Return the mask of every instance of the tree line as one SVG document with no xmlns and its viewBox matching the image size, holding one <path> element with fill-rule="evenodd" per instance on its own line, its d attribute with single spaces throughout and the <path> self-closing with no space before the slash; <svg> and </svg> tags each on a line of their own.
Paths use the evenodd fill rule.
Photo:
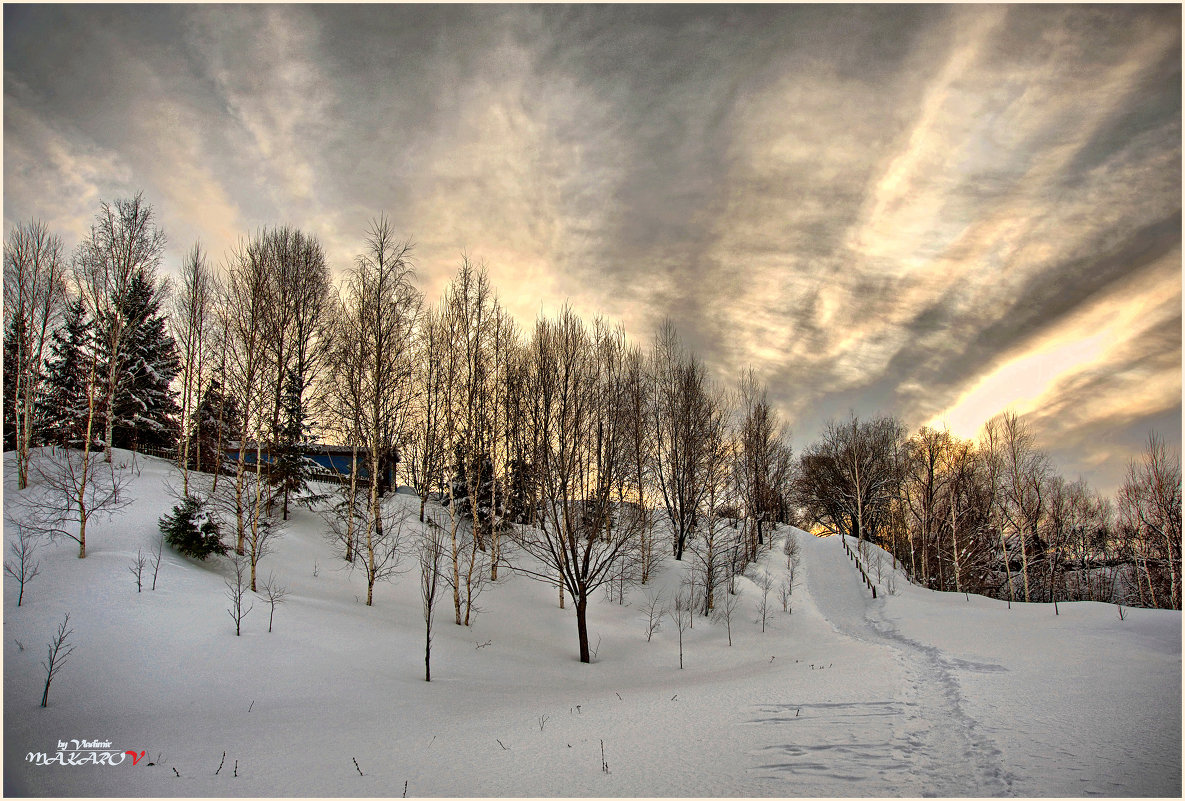
<svg viewBox="0 0 1185 801">
<path fill-rule="evenodd" d="M 57 475 L 65 499 L 43 529 L 75 538 L 84 557 L 86 519 L 120 497 L 120 465 L 112 463 L 112 448 L 168 449 L 181 471 L 180 505 L 168 522 L 199 520 L 226 533 L 228 548 L 245 560 L 254 590 L 258 563 L 282 528 L 292 498 L 310 499 L 308 445 L 316 441 L 343 443 L 350 468 L 338 483 L 314 498 L 338 555 L 365 574 L 370 605 L 376 583 L 392 576 L 408 547 L 406 505 L 388 502 L 399 483 L 418 495 L 419 529 L 435 538 L 456 624 L 469 624 L 483 586 L 509 568 L 554 585 L 559 603 L 576 611 L 581 659 L 590 660 L 586 611 L 596 590 L 647 582 L 663 558 L 691 559 L 701 612 L 711 614 L 717 592 L 771 543 L 773 525 L 790 520 L 793 463 L 786 429 L 750 370 L 734 389 L 715 382 L 667 321 L 647 348 L 627 341 L 624 330 L 601 319 L 586 324 L 568 307 L 524 330 L 505 312 L 484 266 L 464 257 L 440 300 L 428 305 L 416 285 L 411 241 L 398 237 L 384 215 L 372 220 L 352 267 L 334 283 L 317 237 L 284 226 L 245 236 L 215 268 L 199 244 L 188 251 L 176 282 L 158 277 L 165 241 L 151 206 L 140 197 L 102 204 L 90 234 L 70 257 L 39 222 L 16 226 L 6 245 L 6 447 L 16 451 L 19 488 L 26 488 L 36 446 L 43 445 L 45 482 Z"/>
<path fill-rule="evenodd" d="M 26 488 L 36 446 L 45 445 L 42 475 L 66 500 L 38 525 L 76 540 L 83 557 L 88 516 L 119 504 L 121 479 L 111 448 L 167 452 L 177 461 L 186 510 L 246 563 L 253 591 L 258 562 L 281 531 L 294 498 L 316 506 L 339 556 L 367 577 L 367 605 L 411 548 L 450 598 L 455 624 L 468 625 L 483 587 L 508 568 L 554 585 L 559 605 L 575 609 L 581 660 L 590 661 L 586 612 L 593 593 L 602 588 L 623 601 L 625 586 L 647 582 L 665 557 L 689 562 L 692 605 L 707 616 L 772 539 L 777 523 L 795 523 L 879 543 L 915 581 L 935 589 L 985 593 L 1014 600 L 1098 599 L 1180 608 L 1180 462 L 1154 436 L 1114 503 L 1056 474 L 1022 418 L 1001 415 L 973 443 L 926 427 L 911 435 L 891 416 L 833 423 L 796 459 L 786 426 L 751 368 L 730 385 L 716 381 L 667 320 L 647 344 L 631 343 L 620 326 L 581 319 L 567 306 L 524 329 L 506 312 L 484 266 L 465 257 L 438 301 L 428 304 L 416 284 L 412 241 L 398 236 L 385 215 L 371 220 L 351 269 L 334 282 L 316 236 L 283 225 L 246 236 L 214 265 L 198 243 L 187 252 L 176 282 L 159 277 L 166 238 L 141 195 L 101 205 L 90 230 L 71 256 L 40 222 L 17 225 L 5 243 L 4 448 L 15 451 L 18 488 Z M 310 483 L 312 442 L 342 443 L 351 468 L 328 491 Z M 391 496 L 401 483 L 418 497 L 418 526 Z"/>
<path fill-rule="evenodd" d="M 1153 432 L 1141 457 L 1129 463 L 1125 480 L 1114 500 L 1102 496 L 1082 480 L 1070 481 L 1057 473 L 1025 418 L 1006 412 L 988 420 L 977 439 L 966 439 L 925 426 L 912 435 L 893 417 L 831 421 L 819 439 L 802 454 L 794 484 L 794 496 L 807 523 L 882 546 L 913 581 L 936 590 L 978 593 L 1012 601 L 1049 602 L 1084 600 L 1181 609 L 1181 459 Z"/>
</svg>

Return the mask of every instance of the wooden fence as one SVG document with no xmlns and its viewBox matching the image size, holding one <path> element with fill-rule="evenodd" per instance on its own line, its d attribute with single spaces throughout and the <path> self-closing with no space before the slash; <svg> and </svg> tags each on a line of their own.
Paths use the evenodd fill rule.
<svg viewBox="0 0 1185 801">
<path fill-rule="evenodd" d="M 841 534 L 840 539 L 844 549 L 857 567 L 863 580 L 871 591 L 873 599 L 877 599 L 877 590 L 876 586 L 871 580 L 859 556 L 848 546 L 845 536 Z"/>
</svg>

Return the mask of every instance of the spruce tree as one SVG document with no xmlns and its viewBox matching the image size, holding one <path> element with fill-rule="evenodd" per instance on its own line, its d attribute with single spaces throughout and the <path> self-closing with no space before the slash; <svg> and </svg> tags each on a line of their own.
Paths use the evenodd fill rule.
<svg viewBox="0 0 1185 801">
<path fill-rule="evenodd" d="M 239 411 L 234 398 L 225 396 L 221 384 L 213 379 L 201 395 L 193 426 L 189 433 L 190 441 L 189 451 L 190 469 L 210 473 L 225 469 L 223 454 L 219 452 L 220 442 L 223 448 L 234 438 L 240 427 Z"/>
<path fill-rule="evenodd" d="M 54 333 L 50 345 L 50 357 L 47 363 L 47 376 L 38 402 L 41 427 L 46 441 L 69 447 L 81 447 L 85 436 L 88 408 L 87 388 L 90 363 L 94 353 L 93 322 L 88 319 L 83 302 L 78 300 L 68 306 L 63 323 Z"/>
<path fill-rule="evenodd" d="M 3 404 L 4 408 L 3 425 L 3 451 L 10 451 L 16 449 L 16 376 L 17 372 L 15 366 L 20 358 L 17 350 L 20 339 L 20 327 L 22 323 L 20 318 L 13 317 L 6 326 L 3 344 Z"/>
<path fill-rule="evenodd" d="M 301 382 L 296 370 L 289 369 L 286 373 L 281 401 L 280 425 L 276 433 L 276 440 L 272 448 L 272 462 L 270 468 L 270 480 L 277 493 L 283 495 L 283 519 L 288 520 L 289 496 L 305 489 L 312 465 L 304 454 L 304 448 L 307 443 L 310 426 L 301 396 Z"/>
<path fill-rule="evenodd" d="M 472 454 L 466 459 L 460 446 L 456 446 L 456 474 L 452 483 L 452 499 L 455 504 L 455 513 L 474 523 L 479 532 L 489 532 L 506 518 L 505 493 L 496 490 L 492 460 L 486 453 Z M 475 484 L 475 497 L 470 497 L 470 483 Z"/>
<path fill-rule="evenodd" d="M 228 551 L 227 546 L 221 542 L 221 535 L 217 524 L 202 508 L 198 501 L 191 497 L 185 497 L 181 503 L 173 508 L 172 513 L 164 516 L 159 521 L 159 527 L 167 542 L 182 555 L 204 560 L 211 554 L 225 555 Z"/>
<path fill-rule="evenodd" d="M 167 331 L 165 318 L 160 312 L 162 293 L 151 274 L 141 269 L 134 277 L 125 302 L 119 310 L 122 320 L 118 357 L 123 366 L 115 371 L 119 385 L 116 389 L 112 433 L 114 447 L 137 449 L 145 447 L 166 448 L 176 446 L 179 432 L 179 408 L 170 386 L 181 368 L 173 337 Z M 99 351 L 104 364 L 109 357 L 106 344 Z"/>
</svg>

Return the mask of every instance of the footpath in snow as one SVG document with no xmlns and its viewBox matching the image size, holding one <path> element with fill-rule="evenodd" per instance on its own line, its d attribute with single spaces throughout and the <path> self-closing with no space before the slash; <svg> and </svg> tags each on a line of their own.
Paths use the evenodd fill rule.
<svg viewBox="0 0 1185 801">
<path fill-rule="evenodd" d="M 266 604 L 258 597 L 237 638 L 226 610 L 227 561 L 191 562 L 165 550 L 158 588 L 138 593 L 127 569 L 138 551 L 156 547 L 158 518 L 175 503 L 166 486 L 178 477 L 165 462 L 139 457 L 131 507 L 114 520 L 93 523 L 85 561 L 68 541 L 40 549 L 41 573 L 28 587 L 19 610 L 12 580 L 4 584 L 4 792 L 11 796 L 395 796 L 521 796 L 1181 796 L 1181 614 L 1133 608 L 1121 622 L 1114 607 L 1099 604 L 1023 605 L 921 590 L 896 577 L 896 593 L 887 593 L 888 557 L 882 554 L 882 587 L 875 601 L 836 538 L 817 539 L 799 531 L 801 554 L 789 611 L 777 600 L 765 633 L 756 619 L 757 586 L 744 577 L 729 646 L 724 624 L 699 617 L 684 635 L 684 669 L 679 670 L 677 632 L 669 620 L 646 641 L 645 588 L 632 589 L 623 604 L 599 591 L 589 611 L 594 664 L 578 663 L 573 611 L 558 608 L 555 589 L 507 571 L 482 594 L 473 626 L 454 626 L 448 601 L 438 609 L 431 684 L 423 682 L 423 625 L 415 570 L 377 587 L 374 607 L 365 606 L 365 579 L 332 554 L 320 517 L 300 507 L 260 569 L 291 591 L 268 634 Z M 117 765 L 38 765 L 26 758 L 74 739 L 105 742 L 146 756 Z M 45 644 L 68 611 L 76 649 L 40 709 Z M 669 603 L 688 566 L 668 559 L 650 587 Z M 787 569 L 777 546 L 758 567 L 780 582 Z M 16 537 L 16 526 L 5 520 L 5 546 Z M 5 469 L 6 502 L 16 493 Z"/>
</svg>

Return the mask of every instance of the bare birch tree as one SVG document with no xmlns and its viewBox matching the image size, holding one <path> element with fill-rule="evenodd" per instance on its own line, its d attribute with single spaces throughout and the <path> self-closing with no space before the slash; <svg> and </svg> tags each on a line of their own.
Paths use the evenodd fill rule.
<svg viewBox="0 0 1185 801">
<path fill-rule="evenodd" d="M 591 662 L 587 615 L 591 594 L 613 576 L 613 567 L 636 539 L 636 529 L 627 516 L 618 515 L 613 495 L 614 473 L 625 465 L 626 429 L 623 398 L 624 333 L 596 321 L 591 335 L 570 308 L 565 307 L 555 321 L 539 320 L 535 333 L 536 367 L 533 392 L 547 398 L 537 457 L 542 481 L 542 502 L 546 511 L 541 527 L 524 532 L 521 546 L 534 561 L 521 561 L 515 569 L 534 578 L 567 588 L 576 613 L 580 662 Z"/>
<path fill-rule="evenodd" d="M 1162 437 L 1150 432 L 1142 458 L 1129 463 L 1127 476 L 1118 496 L 1119 521 L 1141 539 L 1144 552 L 1142 568 L 1153 606 L 1163 606 L 1174 609 L 1181 609 L 1181 522 L 1182 502 L 1180 454 L 1169 451 Z M 1158 602 L 1150 556 L 1164 566 L 1168 585 L 1167 592 L 1161 592 Z"/>
<path fill-rule="evenodd" d="M 174 296 L 171 322 L 181 361 L 181 442 L 178 451 L 178 464 L 182 471 L 184 496 L 189 494 L 189 479 L 191 438 L 188 434 L 194 426 L 194 417 L 204 385 L 203 380 L 211 352 L 211 330 L 214 324 L 217 289 L 214 276 L 206 263 L 205 255 L 199 243 L 195 243 L 192 249 L 188 252 L 182 265 L 180 291 Z M 201 465 L 201 437 L 192 440 L 197 452 L 193 454 L 194 463 Z"/>
<path fill-rule="evenodd" d="M 50 233 L 44 224 L 36 220 L 13 227 L 4 246 L 4 323 L 15 339 L 15 363 L 5 363 L 6 380 L 14 380 L 13 408 L 4 413 L 14 421 L 18 490 L 27 488 L 30 460 L 30 446 L 35 436 L 34 423 L 36 404 L 43 380 L 47 345 L 65 302 L 65 265 L 61 240 Z"/>
<path fill-rule="evenodd" d="M 375 580 L 380 572 L 388 536 L 383 530 L 382 496 L 392 489 L 391 476 L 400 445 L 406 440 L 414 394 L 413 333 L 420 314 L 422 297 L 413 284 L 414 272 L 410 259 L 412 242 L 398 239 L 385 214 L 371 221 L 363 253 L 358 256 L 346 284 L 344 296 L 347 326 L 358 338 L 358 419 L 356 429 L 366 446 L 366 463 L 368 483 L 368 522 L 359 541 L 365 549 L 366 573 Z M 367 605 L 373 605 L 373 580 L 368 582 Z"/>
<path fill-rule="evenodd" d="M 153 275 L 161 260 L 166 240 L 164 233 L 157 227 L 154 209 L 138 193 L 134 198 L 116 200 L 114 206 L 103 201 L 88 236 L 78 245 L 73 262 L 74 281 L 92 319 L 96 322 L 98 335 L 107 361 L 100 381 L 104 394 L 101 405 L 105 428 L 102 442 L 105 449 L 105 460 L 110 464 L 116 399 L 126 366 L 122 348 L 124 341 L 125 310 L 136 276 L 145 274 Z"/>
</svg>

